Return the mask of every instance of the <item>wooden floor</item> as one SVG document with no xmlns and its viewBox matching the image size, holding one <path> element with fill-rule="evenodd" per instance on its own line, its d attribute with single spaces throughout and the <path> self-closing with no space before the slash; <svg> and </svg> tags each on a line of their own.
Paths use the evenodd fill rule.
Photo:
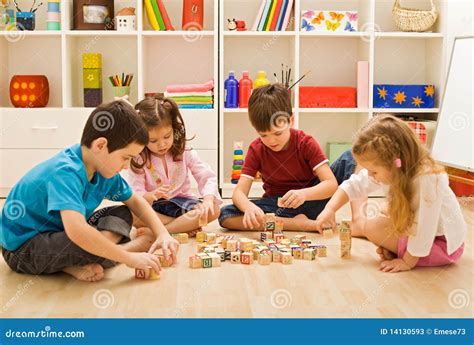
<svg viewBox="0 0 474 345">
<path fill-rule="evenodd" d="M 458 264 L 440 268 L 423 268 L 403 273 L 391 274 L 378 271 L 378 261 L 374 246 L 365 240 L 353 239 L 352 258 L 348 260 L 339 258 L 339 238 L 324 239 L 317 235 L 307 234 L 310 238 L 328 246 L 328 257 L 310 261 L 295 261 L 293 265 L 285 266 L 280 264 L 243 266 L 225 263 L 219 268 L 191 270 L 187 265 L 187 258 L 197 250 L 194 241 L 181 246 L 178 266 L 171 268 L 165 268 L 160 281 L 136 281 L 133 276 L 133 270 L 121 265 L 107 271 L 105 280 L 95 283 L 79 282 L 64 274 L 49 276 L 30 276 L 13 273 L 0 259 L 0 317 L 178 317 L 349 317 L 473 317 L 473 242 L 474 204 L 471 197 L 471 201 L 461 201 L 464 214 L 470 228 L 464 255 Z M 209 226 L 207 231 L 221 231 L 216 223 Z M 338 214 L 338 218 L 348 216 L 346 208 Z M 239 235 L 256 238 L 258 234 L 246 233 Z"/>
</svg>

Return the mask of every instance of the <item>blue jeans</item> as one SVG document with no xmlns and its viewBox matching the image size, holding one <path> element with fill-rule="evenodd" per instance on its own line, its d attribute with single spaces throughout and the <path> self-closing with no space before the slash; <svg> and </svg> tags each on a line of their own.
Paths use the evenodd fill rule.
<svg viewBox="0 0 474 345">
<path fill-rule="evenodd" d="M 171 199 L 160 199 L 153 202 L 152 208 L 158 213 L 175 218 L 179 217 L 194 209 L 200 202 L 198 199 L 192 198 L 176 197 Z"/>
<path fill-rule="evenodd" d="M 330 199 L 320 200 L 315 200 L 307 201 L 302 205 L 296 209 L 286 208 L 280 208 L 277 204 L 278 196 L 274 196 L 251 200 L 249 200 L 263 210 L 266 213 L 275 213 L 276 216 L 287 218 L 292 218 L 300 214 L 304 214 L 309 219 L 315 220 L 320 213 L 321 213 Z M 350 177 L 354 173 L 356 165 L 350 150 L 348 150 L 341 155 L 331 166 L 331 169 L 339 185 Z M 244 213 L 233 204 L 222 207 L 219 218 L 219 222 L 221 226 L 223 221 L 228 218 L 243 216 Z"/>
</svg>

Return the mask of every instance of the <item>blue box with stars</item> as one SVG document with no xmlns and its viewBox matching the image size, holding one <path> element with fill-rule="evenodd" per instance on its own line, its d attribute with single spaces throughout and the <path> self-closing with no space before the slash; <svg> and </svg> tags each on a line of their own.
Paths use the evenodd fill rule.
<svg viewBox="0 0 474 345">
<path fill-rule="evenodd" d="M 373 104 L 374 108 L 434 108 L 435 100 L 435 89 L 434 85 L 402 85 L 380 84 L 375 84 L 373 88 L 373 97 L 374 99 Z"/>
</svg>

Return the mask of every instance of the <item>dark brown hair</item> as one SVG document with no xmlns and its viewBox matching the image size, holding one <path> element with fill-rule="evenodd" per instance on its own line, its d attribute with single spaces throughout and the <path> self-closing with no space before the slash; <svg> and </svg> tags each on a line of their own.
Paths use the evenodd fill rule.
<svg viewBox="0 0 474 345">
<path fill-rule="evenodd" d="M 132 143 L 136 143 L 142 145 L 147 145 L 149 138 L 148 131 L 143 122 L 131 105 L 124 101 L 114 101 L 109 103 L 103 104 L 94 109 L 87 121 L 84 128 L 81 140 L 81 145 L 90 148 L 93 141 L 102 137 L 107 139 L 107 146 L 109 153 L 116 151 L 125 147 Z"/>
<path fill-rule="evenodd" d="M 171 126 L 173 129 L 173 144 L 170 151 L 174 161 L 182 160 L 182 156 L 186 148 L 186 131 L 184 123 L 177 104 L 171 98 L 167 98 L 160 96 L 156 96 L 152 97 L 148 97 L 139 102 L 135 107 L 138 112 L 139 116 L 145 124 L 148 131 L 158 126 Z M 137 173 L 142 171 L 143 167 L 149 167 L 150 157 L 153 153 L 145 146 L 138 159 L 132 159 L 131 164 L 132 170 Z"/>
<path fill-rule="evenodd" d="M 292 115 L 292 111 L 291 98 L 288 89 L 281 84 L 272 84 L 260 87 L 254 90 L 249 100 L 248 110 L 250 122 L 255 129 L 260 132 L 266 132 L 275 127 L 279 128 L 288 124 Z"/>
</svg>

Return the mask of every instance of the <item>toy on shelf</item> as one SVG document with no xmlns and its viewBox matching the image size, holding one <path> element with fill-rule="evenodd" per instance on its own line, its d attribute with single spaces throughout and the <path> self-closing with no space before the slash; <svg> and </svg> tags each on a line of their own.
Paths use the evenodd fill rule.
<svg viewBox="0 0 474 345">
<path fill-rule="evenodd" d="M 224 107 L 227 108 L 238 108 L 239 106 L 239 82 L 236 80 L 234 71 L 230 71 L 229 74 L 228 78 L 225 80 L 224 85 L 225 94 L 224 103 Z"/>
<path fill-rule="evenodd" d="M 128 101 L 129 99 L 130 89 L 130 85 L 133 78 L 133 74 L 129 74 L 125 75 L 123 72 L 121 75 L 117 75 L 109 76 L 108 78 L 111 83 L 113 87 L 114 99 L 116 100 L 123 99 Z"/>
<path fill-rule="evenodd" d="M 239 180 L 241 175 L 241 171 L 244 163 L 244 159 L 243 142 L 241 141 L 234 141 L 233 163 L 231 181 L 232 184 L 237 184 Z"/>
<path fill-rule="evenodd" d="M 84 102 L 84 107 L 96 107 L 102 103 L 102 57 L 100 53 L 84 53 L 82 56 L 83 78 Z"/>
<path fill-rule="evenodd" d="M 414 32 L 421 32 L 426 31 L 434 25 L 437 19 L 438 14 L 433 0 L 431 0 L 431 10 L 422 10 L 410 8 L 405 8 L 401 6 L 399 0 L 395 0 L 395 3 L 392 10 L 393 19 L 396 25 L 399 29 L 403 31 Z"/>
<path fill-rule="evenodd" d="M 8 12 L 9 4 L 9 0 L 0 0 L 0 30 L 1 30 L 5 29 L 10 21 L 10 16 Z"/>
<path fill-rule="evenodd" d="M 242 20 L 237 20 L 234 18 L 232 19 L 227 19 L 228 23 L 227 22 L 227 27 L 229 31 L 245 31 L 247 30 L 246 26 L 246 22 Z"/>
<path fill-rule="evenodd" d="M 135 8 L 131 7 L 126 7 L 117 12 L 117 13 L 115 17 L 115 28 L 117 31 L 128 32 L 136 30 L 136 21 Z"/>
<path fill-rule="evenodd" d="M 358 11 L 335 11 L 313 10 L 302 10 L 301 31 L 333 32 L 356 32 L 358 29 Z"/>
<path fill-rule="evenodd" d="M 53 31 L 57 31 L 61 30 L 61 20 L 60 1 L 62 0 L 48 0 L 47 17 L 46 21 L 47 23 L 47 30 Z"/>
<path fill-rule="evenodd" d="M 214 105 L 214 82 L 212 79 L 202 84 L 184 84 L 168 85 L 164 93 L 164 97 L 171 98 L 176 102 L 179 108 L 188 109 L 213 109 Z"/>
<path fill-rule="evenodd" d="M 199 31 L 203 30 L 204 10 L 204 0 L 183 0 L 182 24 L 182 29 L 184 30 Z"/>
<path fill-rule="evenodd" d="M 434 85 L 427 84 L 421 85 L 401 85 L 379 84 L 375 84 L 373 87 L 373 97 L 374 99 L 373 104 L 374 108 L 434 108 L 435 104 L 435 89 Z"/>
<path fill-rule="evenodd" d="M 27 108 L 46 107 L 49 100 L 49 83 L 47 77 L 43 75 L 14 75 L 10 82 L 10 99 L 13 106 L 23 108 Z"/>
</svg>

